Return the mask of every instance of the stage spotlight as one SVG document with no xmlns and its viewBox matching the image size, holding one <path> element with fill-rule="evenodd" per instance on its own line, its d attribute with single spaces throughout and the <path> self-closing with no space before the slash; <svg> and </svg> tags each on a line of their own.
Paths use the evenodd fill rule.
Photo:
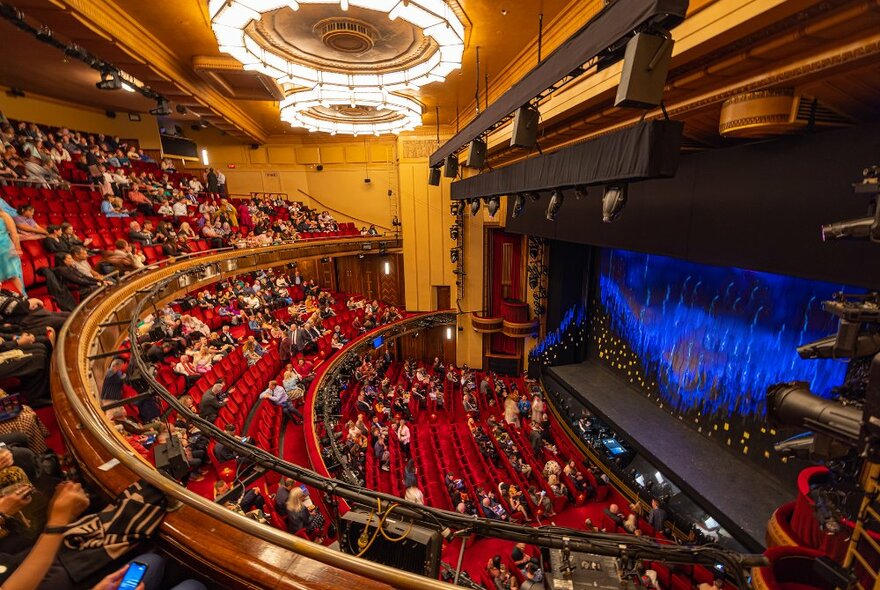
<svg viewBox="0 0 880 590">
<path fill-rule="evenodd" d="M 487 199 L 486 205 L 490 216 L 494 217 L 496 214 L 500 206 L 500 202 L 498 197 L 491 197 Z"/>
<path fill-rule="evenodd" d="M 101 80 L 95 84 L 97 88 L 103 90 L 118 90 L 122 88 L 122 81 L 119 75 L 119 72 L 114 70 L 105 70 L 101 72 Z"/>
<path fill-rule="evenodd" d="M 470 207 L 471 215 L 476 216 L 480 209 L 481 205 L 481 201 L 479 198 L 471 199 Z"/>
<path fill-rule="evenodd" d="M 619 217 L 626 205 L 627 201 L 627 184 L 620 185 L 610 185 L 605 188 L 602 203 L 603 222 L 610 223 Z"/>
<path fill-rule="evenodd" d="M 559 211 L 564 203 L 564 197 L 563 192 L 557 189 L 552 192 L 550 200 L 544 217 L 549 221 L 555 221 Z"/>
<path fill-rule="evenodd" d="M 875 206 L 876 209 L 873 217 L 868 217 L 843 221 L 821 226 L 821 236 L 823 241 L 845 239 L 868 239 L 876 242 L 880 242 L 880 206 Z"/>
<path fill-rule="evenodd" d="M 73 43 L 69 45 L 65 48 L 64 52 L 67 56 L 81 61 L 85 61 L 89 56 L 88 52 L 78 44 Z"/>
<path fill-rule="evenodd" d="M 528 279 L 529 286 L 532 290 L 537 289 L 539 282 L 539 277 L 536 275 L 530 275 Z"/>
<path fill-rule="evenodd" d="M 455 200 L 450 202 L 450 212 L 452 216 L 457 216 L 460 214 L 461 208 L 461 204 L 459 201 Z"/>
<path fill-rule="evenodd" d="M 457 225 L 454 225 L 450 227 L 450 237 L 452 240 L 457 242 L 459 237 L 459 229 Z"/>
<path fill-rule="evenodd" d="M 579 186 L 575 188 L 575 198 L 579 200 L 588 196 L 588 188 L 585 186 Z"/>
<path fill-rule="evenodd" d="M 171 116 L 171 110 L 167 99 L 161 98 L 161 97 L 157 99 L 157 107 L 149 111 L 150 114 L 156 116 Z"/>
<path fill-rule="evenodd" d="M 460 253 L 459 248 L 454 248 L 450 249 L 450 259 L 452 264 L 457 264 L 457 263 L 459 259 L 459 255 Z"/>
<path fill-rule="evenodd" d="M 514 218 L 519 217 L 524 209 L 525 205 L 525 198 L 522 194 L 518 194 L 515 196 L 514 207 L 513 205 L 512 216 Z"/>
</svg>

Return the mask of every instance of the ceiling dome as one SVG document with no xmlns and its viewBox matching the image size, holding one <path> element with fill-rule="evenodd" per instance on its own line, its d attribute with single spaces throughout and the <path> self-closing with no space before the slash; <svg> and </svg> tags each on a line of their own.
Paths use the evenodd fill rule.
<svg viewBox="0 0 880 590">
<path fill-rule="evenodd" d="M 464 45 L 464 24 L 444 0 L 341 0 L 337 3 L 324 0 L 211 0 L 209 7 L 212 26 L 221 50 L 238 59 L 245 67 L 273 77 L 280 83 L 311 89 L 321 85 L 342 89 L 395 92 L 442 80 L 460 66 Z"/>
</svg>

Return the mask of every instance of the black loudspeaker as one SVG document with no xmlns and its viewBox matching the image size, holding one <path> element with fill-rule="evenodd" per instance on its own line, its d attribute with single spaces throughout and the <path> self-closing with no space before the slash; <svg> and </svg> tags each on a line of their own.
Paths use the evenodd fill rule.
<svg viewBox="0 0 880 590">
<path fill-rule="evenodd" d="M 471 168 L 481 169 L 485 166 L 485 162 L 487 150 L 487 145 L 485 141 L 480 139 L 475 139 L 470 144 L 469 152 L 464 166 Z"/>
<path fill-rule="evenodd" d="M 658 106 L 661 102 L 674 44 L 673 40 L 646 33 L 638 33 L 627 43 L 622 74 L 614 106 L 645 109 Z"/>
<path fill-rule="evenodd" d="M 539 121 L 539 111 L 530 105 L 525 105 L 518 110 L 515 116 L 513 126 L 511 145 L 516 147 L 533 148 L 537 145 L 537 133 Z"/>
<path fill-rule="evenodd" d="M 396 538 L 406 535 L 403 540 L 396 542 L 388 541 L 382 534 L 378 535 L 362 557 L 371 561 L 434 579 L 438 579 L 442 541 L 440 533 L 436 530 L 413 524 L 411 528 L 409 521 L 403 521 L 393 515 L 384 521 L 383 528 L 389 537 Z M 359 543 L 365 536 L 367 542 L 373 538 L 379 518 L 359 509 L 354 509 L 342 516 L 339 540 L 341 550 L 345 553 L 356 556 L 361 550 Z"/>
<path fill-rule="evenodd" d="M 457 156 L 453 154 L 447 157 L 445 161 L 443 173 L 445 177 L 450 178 L 455 178 L 458 174 L 459 164 Z"/>
<path fill-rule="evenodd" d="M 156 468 L 161 471 L 164 471 L 174 479 L 179 480 L 183 479 L 189 471 L 189 467 L 181 444 L 177 436 L 170 436 L 167 443 L 157 444 L 154 448 L 154 455 Z"/>
<path fill-rule="evenodd" d="M 438 167 L 434 168 L 429 168 L 429 175 L 428 184 L 432 186 L 439 186 L 441 178 L 441 169 Z"/>
</svg>

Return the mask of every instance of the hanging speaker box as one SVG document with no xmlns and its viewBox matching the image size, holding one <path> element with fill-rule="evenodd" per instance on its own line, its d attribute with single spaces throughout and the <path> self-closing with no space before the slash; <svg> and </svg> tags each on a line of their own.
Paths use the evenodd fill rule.
<svg viewBox="0 0 880 590">
<path fill-rule="evenodd" d="M 639 108 L 644 109 L 656 107 L 661 103 L 674 44 L 673 40 L 646 33 L 638 33 L 631 38 L 626 47 L 623 70 L 614 106 L 629 108 Z"/>
<path fill-rule="evenodd" d="M 514 120 L 512 133 L 511 146 L 533 149 L 537 144 L 537 135 L 539 120 L 539 114 L 538 110 L 530 105 L 527 105 L 520 108 L 516 113 Z"/>
<path fill-rule="evenodd" d="M 429 175 L 428 184 L 432 186 L 439 186 L 441 178 L 441 169 L 438 167 L 434 168 L 429 168 Z"/>
<path fill-rule="evenodd" d="M 475 139 L 470 144 L 468 155 L 465 164 L 466 167 L 478 169 L 482 169 L 485 165 L 487 150 L 487 145 L 485 141 L 480 139 Z"/>
<path fill-rule="evenodd" d="M 459 164 L 457 156 L 453 154 L 447 157 L 445 161 L 444 170 L 444 176 L 448 178 L 453 178 L 457 177 L 459 168 Z"/>
</svg>

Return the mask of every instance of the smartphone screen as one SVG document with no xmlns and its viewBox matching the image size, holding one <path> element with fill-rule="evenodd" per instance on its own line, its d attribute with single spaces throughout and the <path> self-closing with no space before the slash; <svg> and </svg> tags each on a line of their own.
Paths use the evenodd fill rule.
<svg viewBox="0 0 880 590">
<path fill-rule="evenodd" d="M 136 590 L 137 586 L 140 584 L 144 577 L 147 569 L 147 565 L 136 561 L 130 563 L 128 568 L 118 586 L 118 590 Z"/>
</svg>

